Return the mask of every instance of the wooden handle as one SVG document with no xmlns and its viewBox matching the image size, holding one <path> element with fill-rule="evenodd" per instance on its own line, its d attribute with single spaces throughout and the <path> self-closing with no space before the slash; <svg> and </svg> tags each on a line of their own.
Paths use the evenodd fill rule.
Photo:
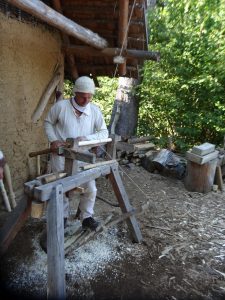
<svg viewBox="0 0 225 300">
<path fill-rule="evenodd" d="M 39 155 L 51 153 L 52 151 L 52 150 L 48 148 L 49 149 L 46 149 L 34 152 L 29 153 L 29 157 L 34 157 Z"/>
</svg>

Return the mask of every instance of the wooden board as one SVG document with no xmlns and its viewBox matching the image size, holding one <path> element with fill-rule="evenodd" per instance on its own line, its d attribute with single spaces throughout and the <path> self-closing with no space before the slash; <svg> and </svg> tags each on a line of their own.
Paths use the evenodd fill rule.
<svg viewBox="0 0 225 300">
<path fill-rule="evenodd" d="M 134 146 L 134 150 L 137 151 L 143 150 L 147 151 L 148 150 L 155 149 L 155 144 L 151 143 L 144 143 L 142 144 L 135 144 Z"/>
<path fill-rule="evenodd" d="M 15 209 L 10 213 L 9 217 L 3 226 L 0 231 L 0 254 L 1 254 L 5 253 L 9 246 L 12 241 L 27 219 L 30 215 L 31 206 L 31 202 L 28 198 L 24 198 L 19 201 L 19 202 Z"/>
<path fill-rule="evenodd" d="M 213 152 L 206 155 L 202 156 L 195 154 L 190 151 L 187 151 L 186 153 L 186 157 L 187 159 L 200 165 L 202 165 L 218 157 L 219 151 L 217 151 L 217 150 Z"/>
<path fill-rule="evenodd" d="M 50 183 L 43 185 L 35 187 L 34 187 L 36 180 L 31 181 L 24 184 L 25 188 L 25 192 L 29 195 L 33 195 L 36 200 L 45 201 L 49 200 L 51 195 L 51 192 L 54 187 L 59 184 L 62 184 L 64 192 L 70 191 L 71 190 L 91 180 L 93 180 L 101 176 L 104 176 L 110 173 L 110 169 L 111 165 L 109 164 L 110 165 L 102 166 L 96 168 L 80 172 L 77 174 L 61 179 L 60 179 L 55 182 Z M 117 161 L 116 163 L 111 164 L 113 165 L 115 164 L 118 165 Z"/>
<path fill-rule="evenodd" d="M 210 143 L 206 143 L 208 142 L 204 143 L 198 146 L 194 146 L 192 149 L 192 153 L 202 156 L 206 155 L 215 151 L 215 145 Z"/>
</svg>

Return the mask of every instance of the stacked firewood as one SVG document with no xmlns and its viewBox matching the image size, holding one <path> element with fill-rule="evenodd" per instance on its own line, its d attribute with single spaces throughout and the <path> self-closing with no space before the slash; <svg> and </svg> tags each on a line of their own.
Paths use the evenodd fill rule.
<svg viewBox="0 0 225 300">
<path fill-rule="evenodd" d="M 126 138 L 122 138 L 122 141 L 118 142 L 116 147 L 117 149 L 117 159 L 120 165 L 127 165 L 130 167 L 137 165 L 137 166 L 141 165 L 141 161 L 147 154 L 147 156 L 153 154 L 151 153 L 155 151 L 155 145 L 152 141 L 154 138 L 151 136 L 148 136 L 144 137 L 138 137 Z"/>
</svg>

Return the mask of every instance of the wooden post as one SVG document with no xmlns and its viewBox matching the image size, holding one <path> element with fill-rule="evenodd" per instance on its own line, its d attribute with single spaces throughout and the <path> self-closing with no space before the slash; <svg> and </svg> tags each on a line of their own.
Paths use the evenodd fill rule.
<svg viewBox="0 0 225 300">
<path fill-rule="evenodd" d="M 48 202 L 47 211 L 47 259 L 48 267 L 47 265 L 48 273 L 48 295 L 47 295 L 49 299 L 65 299 L 65 277 L 64 254 L 64 232 L 63 209 L 63 186 L 60 184 L 53 188 L 51 196 Z"/>
<path fill-rule="evenodd" d="M 131 211 L 132 207 L 129 201 L 128 196 L 125 190 L 120 176 L 118 171 L 118 167 L 116 165 L 115 167 L 111 167 L 111 172 L 108 176 L 111 182 L 114 191 L 119 203 L 121 209 L 123 213 L 127 213 Z M 135 242 L 141 242 L 142 240 L 142 235 L 136 219 L 134 215 L 131 215 L 127 220 L 127 224 L 133 238 Z"/>
<path fill-rule="evenodd" d="M 116 146 L 118 141 L 121 141 L 121 136 L 115 134 L 111 134 L 110 137 L 112 139 L 111 143 L 107 143 L 106 149 L 107 153 L 107 159 L 111 160 L 112 159 L 116 159 Z"/>
<path fill-rule="evenodd" d="M 17 204 L 15 200 L 15 194 L 13 190 L 11 174 L 10 169 L 8 163 L 5 163 L 4 168 L 4 176 L 9 190 L 9 194 L 11 202 L 13 208 L 15 208 Z"/>
<path fill-rule="evenodd" d="M 216 169 L 215 178 L 215 182 L 218 186 L 218 187 L 222 192 L 223 190 L 223 180 L 222 175 L 221 166 L 217 165 Z"/>
<path fill-rule="evenodd" d="M 83 27 L 69 19 L 64 16 L 48 6 L 41 1 L 37 0 L 33 1 L 27 0 L 8 0 L 9 3 L 34 16 L 66 33 L 67 34 L 79 39 L 84 42 L 93 46 L 101 49 L 107 47 L 107 41 L 99 36 L 99 35 L 86 28 Z"/>
<path fill-rule="evenodd" d="M 214 159 L 202 165 L 196 163 L 189 160 L 187 163 L 187 171 L 186 176 L 184 182 L 186 188 L 190 191 L 204 193 L 211 191 L 213 185 L 215 174 L 216 167 L 217 163 L 217 159 Z"/>
<path fill-rule="evenodd" d="M 119 13 L 120 11 L 119 18 L 119 25 L 118 23 L 119 30 L 118 45 L 124 49 L 128 48 L 127 47 L 127 39 L 128 27 L 127 29 L 128 23 L 128 18 L 129 4 L 129 0 L 119 0 Z M 126 74 L 126 62 L 122 64 L 119 64 L 118 71 L 120 76 L 122 76 Z"/>
<path fill-rule="evenodd" d="M 70 70 L 72 77 L 74 80 L 78 78 L 79 77 L 75 62 L 74 55 L 70 53 L 66 53 L 66 58 L 68 62 Z M 53 0 L 52 3 L 55 10 L 62 14 L 63 14 L 61 5 L 61 1 L 59 0 Z M 62 32 L 62 37 L 63 43 L 67 45 L 68 46 L 70 46 L 70 42 L 69 38 L 66 34 Z M 64 75 L 64 72 L 63 73 Z"/>
</svg>

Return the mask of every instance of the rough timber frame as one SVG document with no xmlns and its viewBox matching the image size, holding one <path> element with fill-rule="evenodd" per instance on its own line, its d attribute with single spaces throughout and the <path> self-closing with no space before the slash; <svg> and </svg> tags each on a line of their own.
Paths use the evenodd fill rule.
<svg viewBox="0 0 225 300">
<path fill-rule="evenodd" d="M 131 212 L 132 208 L 125 190 L 120 176 L 118 170 L 118 163 L 113 161 L 111 164 L 109 164 L 88 170 L 82 172 L 41 186 L 35 187 L 36 180 L 25 183 L 25 191 L 29 197 L 34 196 L 35 199 L 43 202 L 48 201 L 47 226 L 48 238 L 47 243 L 48 251 L 47 255 L 48 263 L 48 298 L 53 298 L 60 299 L 65 298 L 65 283 L 64 260 L 64 237 L 63 214 L 63 195 L 64 193 L 73 189 L 88 181 L 98 178 L 98 177 L 107 175 L 112 184 L 113 189 L 118 200 L 121 209 L 123 213 Z M 134 214 L 127 219 L 127 224 L 134 242 L 139 242 L 143 239 L 136 219 Z"/>
</svg>

